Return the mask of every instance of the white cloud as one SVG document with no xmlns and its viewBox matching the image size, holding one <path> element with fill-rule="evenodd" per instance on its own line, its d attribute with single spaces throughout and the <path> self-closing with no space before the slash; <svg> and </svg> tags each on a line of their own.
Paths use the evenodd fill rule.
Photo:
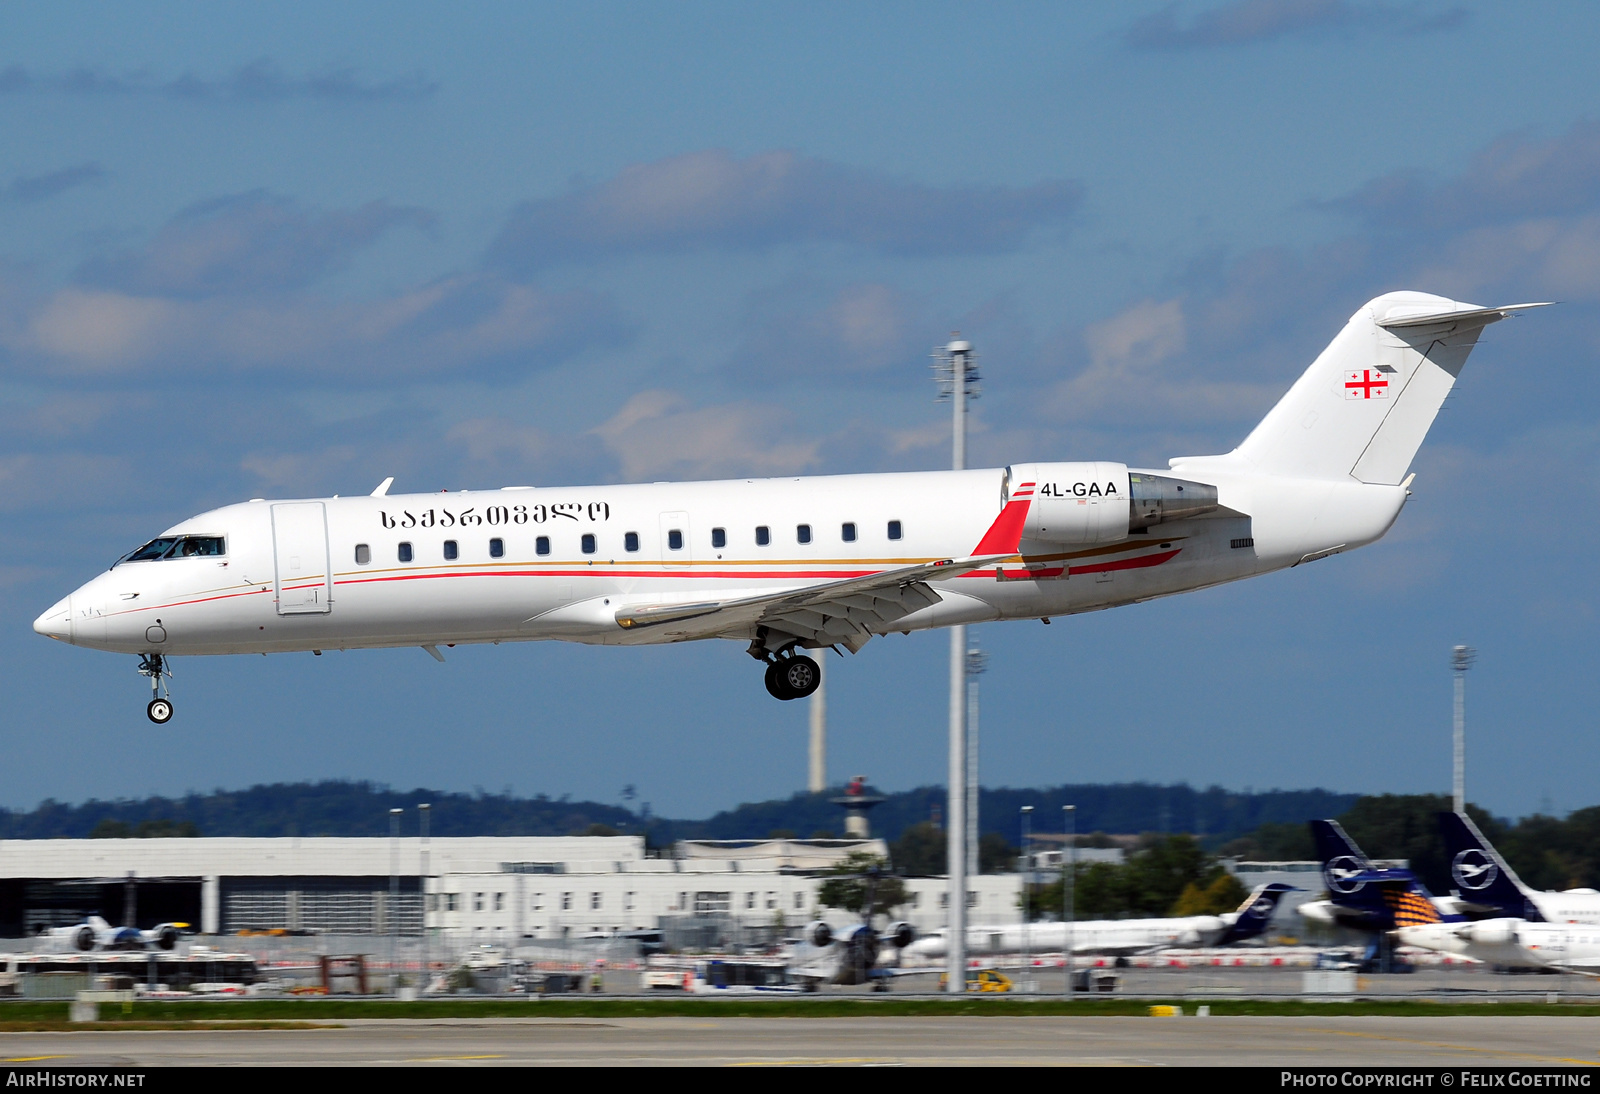
<svg viewBox="0 0 1600 1094">
<path fill-rule="evenodd" d="M 7 371 L 59 377 L 142 374 L 158 383 L 197 373 L 212 375 L 264 370 L 313 375 L 337 384 L 496 369 L 513 360 L 527 371 L 543 369 L 589 346 L 619 344 L 629 331 L 608 300 L 582 290 L 558 293 L 466 274 L 372 301 L 339 301 L 305 294 L 226 297 L 194 300 L 66 287 L 38 298 L 19 292 L 0 296 L 0 347 L 14 358 Z"/>
<path fill-rule="evenodd" d="M 783 475 L 803 472 L 817 464 L 820 440 L 789 439 L 784 435 L 792 431 L 785 414 L 773 407 L 744 403 L 693 408 L 677 393 L 657 390 L 637 393 L 612 418 L 594 430 L 617 460 L 625 481 Z"/>
<path fill-rule="evenodd" d="M 756 250 L 796 242 L 841 242 L 899 255 L 995 253 L 1016 249 L 1038 227 L 1064 222 L 1081 204 L 1082 186 L 1069 180 L 1049 180 L 1025 187 L 981 186 L 933 187 L 783 150 L 738 158 L 723 150 L 704 150 L 627 167 L 605 182 L 581 184 L 564 196 L 526 202 L 513 211 L 488 254 L 494 267 L 522 274 L 553 264 L 643 253 L 669 253 L 702 248 Z"/>
</svg>

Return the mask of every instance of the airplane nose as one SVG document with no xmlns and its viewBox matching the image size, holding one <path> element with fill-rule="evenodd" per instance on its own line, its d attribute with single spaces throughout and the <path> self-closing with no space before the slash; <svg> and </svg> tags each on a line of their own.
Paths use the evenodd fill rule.
<svg viewBox="0 0 1600 1094">
<path fill-rule="evenodd" d="M 33 628 L 39 634 L 69 643 L 72 641 L 71 628 L 71 597 L 59 601 L 34 621 Z"/>
</svg>

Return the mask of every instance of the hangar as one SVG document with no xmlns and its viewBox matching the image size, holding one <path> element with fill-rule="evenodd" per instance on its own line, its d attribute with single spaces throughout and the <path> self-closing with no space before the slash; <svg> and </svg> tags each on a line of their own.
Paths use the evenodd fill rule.
<svg viewBox="0 0 1600 1094">
<path fill-rule="evenodd" d="M 255 932 L 428 935 L 476 944 L 651 929 L 714 919 L 747 929 L 791 926 L 825 916 L 816 896 L 824 874 L 856 851 L 887 855 L 878 839 L 681 841 L 665 851 L 651 851 L 640 836 L 506 837 L 494 837 L 354 837 L 79 839 L 0 841 L 0 937 L 22 938 L 96 914 L 115 924 L 148 928 L 162 922 L 188 922 L 207 935 Z M 1015 918 L 1020 875 L 972 875 L 968 899 L 974 922 L 1002 922 Z M 910 878 L 904 915 L 920 932 L 944 925 L 944 879 Z"/>
</svg>

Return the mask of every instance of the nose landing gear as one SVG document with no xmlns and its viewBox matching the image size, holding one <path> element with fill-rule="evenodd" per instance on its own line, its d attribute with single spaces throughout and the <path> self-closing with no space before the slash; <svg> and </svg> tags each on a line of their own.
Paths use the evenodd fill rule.
<svg viewBox="0 0 1600 1094">
<path fill-rule="evenodd" d="M 171 672 L 162 654 L 158 653 L 142 654 L 138 670 L 139 674 L 151 679 L 152 699 L 147 705 L 147 715 L 151 722 L 159 725 L 167 723 L 174 714 L 174 706 L 169 697 L 166 681 L 171 676 Z"/>
</svg>

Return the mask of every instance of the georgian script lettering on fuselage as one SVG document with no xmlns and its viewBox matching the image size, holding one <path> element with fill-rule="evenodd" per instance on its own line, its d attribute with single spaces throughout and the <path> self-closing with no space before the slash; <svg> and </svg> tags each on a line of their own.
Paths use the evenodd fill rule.
<svg viewBox="0 0 1600 1094">
<path fill-rule="evenodd" d="M 419 508 L 418 512 L 379 510 L 379 524 L 386 530 L 415 528 L 494 527 L 533 524 L 538 525 L 561 520 L 595 523 L 610 521 L 610 504 L 603 501 L 582 502 L 559 502 L 551 504 L 496 504 Z"/>
</svg>

